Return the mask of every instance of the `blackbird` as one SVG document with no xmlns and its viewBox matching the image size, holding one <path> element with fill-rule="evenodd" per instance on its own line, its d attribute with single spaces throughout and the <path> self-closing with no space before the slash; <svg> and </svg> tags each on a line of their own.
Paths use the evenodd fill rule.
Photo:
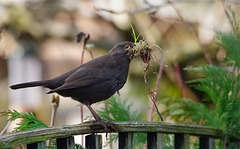
<svg viewBox="0 0 240 149">
<path fill-rule="evenodd" d="M 11 89 L 17 89 L 30 87 L 41 86 L 51 89 L 48 93 L 57 93 L 65 97 L 70 97 L 75 100 L 81 103 L 86 105 L 96 120 L 104 127 L 105 131 L 107 131 L 107 122 L 100 118 L 91 106 L 91 104 L 108 99 L 110 97 L 121 89 L 126 82 L 128 74 L 130 61 L 131 61 L 130 55 L 134 46 L 133 42 L 125 41 L 117 44 L 105 55 L 92 60 L 78 67 L 55 78 L 47 80 L 39 81 L 28 82 L 14 85 L 10 86 Z"/>
</svg>

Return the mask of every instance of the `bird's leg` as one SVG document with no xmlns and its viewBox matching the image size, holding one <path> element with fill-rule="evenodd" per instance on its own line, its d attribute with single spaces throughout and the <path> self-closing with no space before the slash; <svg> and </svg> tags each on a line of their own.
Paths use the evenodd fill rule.
<svg viewBox="0 0 240 149">
<path fill-rule="evenodd" d="M 106 132 L 108 132 L 107 125 L 106 126 L 106 121 L 100 118 L 90 105 L 86 105 L 94 117 L 96 121 L 100 123 L 104 128 Z"/>
</svg>

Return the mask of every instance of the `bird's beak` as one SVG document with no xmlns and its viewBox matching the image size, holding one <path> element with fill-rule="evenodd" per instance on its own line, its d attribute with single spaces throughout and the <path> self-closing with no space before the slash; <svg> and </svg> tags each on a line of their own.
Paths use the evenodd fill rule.
<svg viewBox="0 0 240 149">
<path fill-rule="evenodd" d="M 148 44 L 144 43 L 144 46 L 141 45 L 141 43 L 139 44 L 135 44 L 135 46 L 130 49 L 128 49 L 128 55 L 129 59 L 132 59 L 138 56 L 140 56 L 143 62 L 145 63 L 149 63 L 150 59 L 151 59 L 151 55 L 150 53 L 152 50 Z"/>
</svg>

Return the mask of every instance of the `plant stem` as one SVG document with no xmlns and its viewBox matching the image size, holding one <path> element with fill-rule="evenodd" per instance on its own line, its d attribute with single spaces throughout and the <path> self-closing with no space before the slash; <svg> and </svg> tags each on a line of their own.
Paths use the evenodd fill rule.
<svg viewBox="0 0 240 149">
<path fill-rule="evenodd" d="M 186 93 L 183 81 L 180 69 L 179 65 L 177 61 L 174 62 L 174 67 L 175 69 L 178 82 L 178 84 L 182 94 L 182 97 L 186 98 L 184 97 L 186 97 Z"/>
<path fill-rule="evenodd" d="M 151 122 L 153 118 L 154 107 L 155 107 L 162 121 L 163 121 L 162 115 L 161 117 L 159 110 L 158 112 L 158 109 L 156 105 L 157 96 L 159 88 L 161 78 L 164 65 L 163 66 L 164 60 L 162 60 L 159 67 L 159 71 L 158 73 L 156 85 L 153 93 L 153 94 L 152 98 L 150 94 L 150 98 L 152 99 L 153 103 L 150 114 L 148 117 L 148 121 Z M 146 86 L 148 86 L 148 90 L 150 89 L 148 85 Z M 145 82 L 146 84 L 146 81 Z"/>
<path fill-rule="evenodd" d="M 52 113 L 51 118 L 50 127 L 54 126 L 55 120 L 57 109 L 59 105 L 60 97 L 59 98 L 58 94 L 56 98 L 54 94 L 53 93 L 52 100 Z"/>
<path fill-rule="evenodd" d="M 80 64 L 81 65 L 83 64 L 84 54 L 85 49 L 84 51 L 87 42 L 90 37 L 90 35 L 88 34 L 83 33 L 85 32 L 80 32 L 77 36 L 77 41 L 76 39 L 77 43 L 78 43 L 82 42 L 81 47 L 82 52 Z M 83 105 L 80 105 L 80 116 L 81 122 L 82 124 L 84 120 L 83 116 L 84 118 L 83 111 Z M 83 145 L 83 134 L 82 136 L 81 142 Z M 92 54 L 91 55 L 92 57 Z"/>
<path fill-rule="evenodd" d="M 54 94 L 53 93 L 52 100 L 52 112 L 51 116 L 50 127 L 53 127 L 55 122 L 55 120 L 57 109 L 59 105 L 60 99 L 59 95 L 58 94 L 56 98 Z M 46 143 L 47 146 L 50 146 L 51 142 L 51 140 L 47 140 Z"/>
</svg>

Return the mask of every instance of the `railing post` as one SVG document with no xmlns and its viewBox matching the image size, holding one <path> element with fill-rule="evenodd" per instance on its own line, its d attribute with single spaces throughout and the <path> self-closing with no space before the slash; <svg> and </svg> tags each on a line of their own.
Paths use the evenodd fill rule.
<svg viewBox="0 0 240 149">
<path fill-rule="evenodd" d="M 39 142 L 35 143 L 27 144 L 27 149 L 45 149 L 45 142 Z"/>
<path fill-rule="evenodd" d="M 74 137 L 72 136 L 65 138 L 60 138 L 56 139 L 57 147 L 57 149 L 72 149 L 74 144 Z"/>
<path fill-rule="evenodd" d="M 214 139 L 213 138 L 205 137 L 200 137 L 199 140 L 199 149 L 214 149 Z"/>
<path fill-rule="evenodd" d="M 102 149 L 102 135 L 98 135 L 92 134 L 91 135 L 87 135 L 85 138 L 85 144 L 86 148 L 91 149 Z"/>
<path fill-rule="evenodd" d="M 147 148 L 150 149 L 163 149 L 164 147 L 163 138 L 163 134 L 161 133 L 152 132 L 148 132 L 147 135 Z"/>
<path fill-rule="evenodd" d="M 176 149 L 189 149 L 189 135 L 188 134 L 178 133 L 173 135 L 175 135 L 175 146 L 174 144 L 175 148 Z"/>
<path fill-rule="evenodd" d="M 133 133 L 131 132 L 120 132 L 119 135 L 119 149 L 132 149 L 133 143 Z"/>
</svg>

